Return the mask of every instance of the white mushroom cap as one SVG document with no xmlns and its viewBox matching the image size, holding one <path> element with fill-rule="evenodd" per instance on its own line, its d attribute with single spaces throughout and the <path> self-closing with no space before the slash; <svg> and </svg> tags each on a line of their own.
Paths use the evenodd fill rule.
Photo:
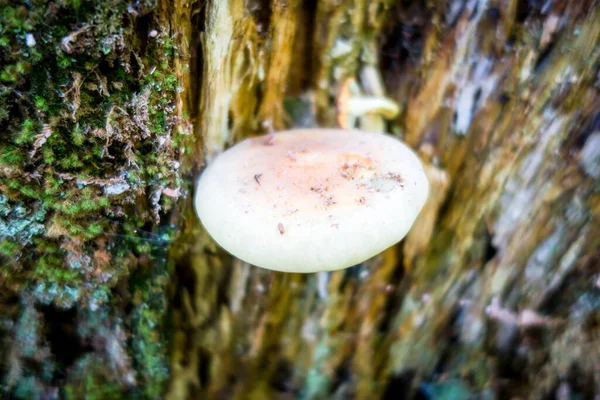
<svg viewBox="0 0 600 400">
<path fill-rule="evenodd" d="M 401 240 L 406 235 L 427 199 L 428 183 L 422 165 L 414 152 L 399 140 L 388 135 L 351 130 L 319 129 L 300 129 L 245 140 L 219 155 L 205 170 L 198 183 L 195 202 L 196 211 L 203 225 L 216 242 L 233 255 L 253 265 L 274 270 L 305 273 L 341 269 L 363 262 Z"/>
</svg>

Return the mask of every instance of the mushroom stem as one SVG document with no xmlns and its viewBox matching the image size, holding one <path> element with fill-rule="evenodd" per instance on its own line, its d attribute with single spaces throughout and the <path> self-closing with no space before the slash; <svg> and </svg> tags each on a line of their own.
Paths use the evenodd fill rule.
<svg viewBox="0 0 600 400">
<path fill-rule="evenodd" d="M 362 130 L 370 132 L 380 133 L 384 133 L 386 128 L 385 120 L 381 115 L 375 114 L 367 114 L 360 117 L 359 123 Z"/>
</svg>

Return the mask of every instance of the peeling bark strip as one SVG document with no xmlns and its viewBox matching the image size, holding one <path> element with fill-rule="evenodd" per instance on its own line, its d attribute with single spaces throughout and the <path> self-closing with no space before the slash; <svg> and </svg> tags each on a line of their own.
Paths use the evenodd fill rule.
<svg viewBox="0 0 600 400">
<path fill-rule="evenodd" d="M 120 0 L 90 1 L 0 0 L 0 297 L 0 397 L 223 399 L 373 399 L 431 393 L 463 397 L 592 398 L 600 396 L 598 285 L 600 281 L 599 108 L 600 7 L 594 0 L 520 1 L 257 0 L 132 2 Z M 290 126 L 335 126 L 339 118 L 337 104 L 344 85 L 352 82 L 357 95 L 390 99 L 401 112 L 386 119 L 371 113 L 341 119 L 363 129 L 384 130 L 399 135 L 425 158 L 431 186 L 430 201 L 406 241 L 366 263 L 347 270 L 315 276 L 270 273 L 229 258 L 203 232 L 190 208 L 182 207 L 199 166 L 242 138 Z"/>
</svg>

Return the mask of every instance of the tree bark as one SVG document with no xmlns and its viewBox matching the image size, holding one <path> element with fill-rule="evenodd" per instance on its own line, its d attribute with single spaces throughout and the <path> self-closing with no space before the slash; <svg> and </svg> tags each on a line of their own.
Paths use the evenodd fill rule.
<svg viewBox="0 0 600 400">
<path fill-rule="evenodd" d="M 0 1 L 0 129 L 0 301 L 0 391 L 14 398 L 347 399 L 404 398 L 593 398 L 600 395 L 600 68 L 600 7 L 596 1 L 353 1 L 308 0 L 92 2 Z M 401 138 L 422 156 L 431 187 L 429 201 L 406 240 L 363 264 L 338 272 L 303 275 L 266 271 L 232 258 L 213 242 L 197 221 L 192 206 L 194 182 L 202 167 L 230 145 L 248 136 L 299 126 L 338 126 L 387 131 Z M 337 101 L 348 84 L 359 94 L 390 98 L 400 106 L 396 118 L 380 110 L 343 119 Z"/>
</svg>

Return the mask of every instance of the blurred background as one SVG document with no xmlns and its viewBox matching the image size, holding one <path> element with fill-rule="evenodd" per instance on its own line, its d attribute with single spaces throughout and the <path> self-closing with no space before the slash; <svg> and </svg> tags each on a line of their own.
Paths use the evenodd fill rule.
<svg viewBox="0 0 600 400">
<path fill-rule="evenodd" d="M 179 0 L 0 0 L 0 398 L 14 399 L 600 399 L 600 6 L 596 0 L 217 0 L 201 1 Z M 198 223 L 192 205 L 195 179 L 214 156 L 243 138 L 288 128 L 317 126 L 354 128 L 393 133 L 421 155 L 430 183 L 430 198 L 407 239 L 371 260 L 343 271 L 304 275 L 273 272 L 245 264 L 219 249 Z"/>
</svg>

